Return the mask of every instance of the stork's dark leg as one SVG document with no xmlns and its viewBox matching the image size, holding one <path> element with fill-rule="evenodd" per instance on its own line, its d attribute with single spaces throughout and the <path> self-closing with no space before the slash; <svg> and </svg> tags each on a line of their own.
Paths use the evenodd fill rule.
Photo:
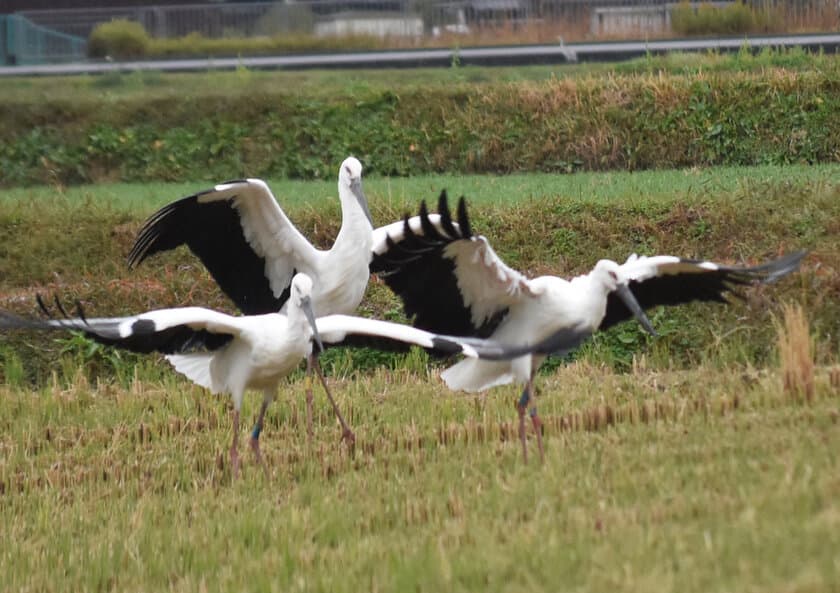
<svg viewBox="0 0 840 593">
<path fill-rule="evenodd" d="M 536 435 L 540 460 L 544 461 L 544 452 L 542 440 L 542 422 L 538 415 L 535 400 L 533 386 L 533 372 L 527 382 L 519 400 L 516 405 L 519 416 L 519 434 L 523 449 L 523 454 L 524 462 L 527 463 L 527 444 L 525 432 L 525 416 L 527 412 L 531 419 Z"/>
<path fill-rule="evenodd" d="M 544 451 L 542 439 L 542 422 L 537 413 L 536 400 L 536 394 L 533 387 L 533 371 L 528 382 L 527 388 L 530 394 L 531 406 L 529 409 L 529 413 L 534 430 L 536 435 L 539 453 L 541 462 L 544 462 Z"/>
<path fill-rule="evenodd" d="M 313 361 L 313 367 L 323 386 L 327 396 L 333 408 L 334 412 L 340 423 L 342 428 L 342 440 L 344 440 L 352 451 L 355 444 L 355 435 L 346 422 L 341 413 L 329 389 L 326 381 L 319 364 L 317 357 L 311 357 Z"/>
<path fill-rule="evenodd" d="M 524 464 L 525 462 L 527 464 L 528 459 L 527 450 L 527 444 L 525 424 L 525 415 L 527 407 L 528 397 L 528 388 L 527 384 L 519 400 L 516 404 L 516 407 L 519 418 L 519 425 L 518 432 L 522 447 Z M 523 400 L 525 403 L 523 406 Z"/>
<path fill-rule="evenodd" d="M 268 407 L 273 400 L 273 391 L 265 391 L 264 397 L 258 417 L 251 434 L 250 445 L 255 455 L 257 462 L 263 469 L 264 473 L 268 476 L 268 471 L 261 454 L 259 438 L 263 428 L 264 417 Z"/>
<path fill-rule="evenodd" d="M 230 451 L 230 455 L 233 477 L 238 479 L 239 473 L 238 437 L 239 429 L 240 412 L 238 409 L 234 409 L 233 414 L 233 434 L 232 445 Z"/>
<path fill-rule="evenodd" d="M 307 357 L 307 365 L 305 381 L 306 403 L 306 417 L 307 437 L 310 444 L 311 444 L 313 435 L 313 398 L 314 400 L 311 376 L 312 378 L 313 367 L 317 364 L 317 360 L 313 353 Z"/>
</svg>

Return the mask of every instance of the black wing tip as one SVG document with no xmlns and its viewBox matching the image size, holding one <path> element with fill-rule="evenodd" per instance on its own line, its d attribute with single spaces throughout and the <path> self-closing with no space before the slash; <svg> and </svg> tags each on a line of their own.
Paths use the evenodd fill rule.
<svg viewBox="0 0 840 593">
<path fill-rule="evenodd" d="M 761 282 L 768 283 L 772 283 L 784 276 L 796 271 L 799 267 L 802 261 L 808 254 L 808 250 L 800 250 L 783 256 L 767 263 L 762 266 L 762 271 L 768 275 Z"/>
<path fill-rule="evenodd" d="M 200 191 L 196 193 L 180 198 L 162 206 L 144 221 L 139 231 L 127 258 L 128 269 L 134 269 L 150 256 L 164 249 L 157 243 L 169 224 L 177 224 L 177 217 L 183 214 L 186 209 L 197 205 L 199 197 L 217 191 L 213 188 Z"/>
<path fill-rule="evenodd" d="M 810 252 L 806 250 L 799 250 L 765 262 L 759 265 L 741 268 L 733 267 L 725 267 L 721 269 L 726 275 L 726 280 L 740 285 L 753 284 L 770 284 L 797 270 L 805 256 Z"/>
<path fill-rule="evenodd" d="M 440 216 L 441 226 L 448 238 L 453 239 L 461 238 L 460 232 L 455 226 L 453 222 L 451 211 L 448 202 L 447 190 L 442 190 L 438 200 L 438 212 Z"/>
<path fill-rule="evenodd" d="M 426 199 L 422 200 L 421 201 L 419 209 L 419 216 L 422 218 L 428 219 L 429 213 L 427 204 L 425 200 Z"/>
<path fill-rule="evenodd" d="M 40 310 L 42 314 L 48 318 L 50 318 L 51 314 L 45 303 L 41 294 L 36 292 L 36 301 Z"/>
<path fill-rule="evenodd" d="M 459 199 L 457 211 L 458 218 L 458 222 L 461 232 L 463 238 L 469 238 L 473 236 L 468 215 L 466 201 L 465 197 L 462 195 Z"/>
<path fill-rule="evenodd" d="M 438 336 L 432 337 L 432 348 L 436 351 L 448 355 L 462 353 L 464 349 L 462 345 L 456 341 Z"/>
<path fill-rule="evenodd" d="M 7 311 L 0 310 L 0 328 L 7 330 L 31 329 L 42 327 L 46 322 L 28 319 Z"/>
<path fill-rule="evenodd" d="M 449 210 L 448 203 L 448 194 L 445 188 L 441 190 L 438 199 L 438 211 Z"/>
<path fill-rule="evenodd" d="M 56 315 L 40 293 L 36 293 L 35 299 L 41 314 L 46 319 L 35 319 L 22 316 L 6 311 L 0 310 L 0 329 L 12 329 L 57 330 L 64 329 L 85 331 L 83 325 L 87 325 L 87 321 L 83 315 L 80 302 L 76 301 L 76 309 L 81 313 L 78 319 L 71 318 L 57 296 L 53 295 L 53 305 L 61 315 Z"/>
</svg>

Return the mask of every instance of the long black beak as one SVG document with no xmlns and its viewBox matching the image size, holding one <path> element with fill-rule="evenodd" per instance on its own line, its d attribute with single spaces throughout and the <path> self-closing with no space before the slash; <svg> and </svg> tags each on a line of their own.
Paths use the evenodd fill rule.
<svg viewBox="0 0 840 593">
<path fill-rule="evenodd" d="M 635 316 L 645 330 L 653 336 L 658 336 L 650 321 L 639 304 L 632 292 L 626 284 L 621 284 L 616 287 L 615 292 L 622 300 L 627 307 Z"/>
<path fill-rule="evenodd" d="M 301 301 L 301 308 L 308 321 L 309 322 L 313 332 L 313 336 L 318 346 L 320 352 L 324 351 L 323 344 L 317 328 L 316 320 L 311 305 L 311 301 L 310 297 L 304 297 Z"/>
<path fill-rule="evenodd" d="M 350 187 L 352 192 L 356 198 L 365 215 L 373 227 L 372 217 L 370 213 L 366 196 L 363 191 L 362 186 L 361 178 L 351 180 Z"/>
</svg>

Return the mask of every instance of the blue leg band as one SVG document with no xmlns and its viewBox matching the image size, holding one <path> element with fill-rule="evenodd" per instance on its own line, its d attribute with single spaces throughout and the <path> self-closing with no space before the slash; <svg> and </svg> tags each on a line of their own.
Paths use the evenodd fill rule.
<svg viewBox="0 0 840 593">
<path fill-rule="evenodd" d="M 262 426 L 259 424 L 255 424 L 251 435 L 253 440 L 258 440 L 260 436 L 262 430 Z"/>
<path fill-rule="evenodd" d="M 530 396 L 527 387 L 523 390 L 519 402 L 519 406 L 522 407 L 528 406 L 527 405 L 530 399 Z"/>
</svg>

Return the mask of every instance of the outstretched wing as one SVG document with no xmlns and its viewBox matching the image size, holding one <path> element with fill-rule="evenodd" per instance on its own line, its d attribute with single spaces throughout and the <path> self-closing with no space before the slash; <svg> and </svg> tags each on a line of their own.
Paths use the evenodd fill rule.
<svg viewBox="0 0 840 593">
<path fill-rule="evenodd" d="M 421 204 L 420 215 L 374 230 L 374 251 L 370 269 L 381 278 L 403 302 L 405 312 L 415 327 L 440 334 L 486 337 L 492 333 L 507 313 L 510 306 L 532 294 L 528 278 L 508 266 L 498 257 L 484 237 L 472 234 L 464 198 L 459 199 L 457 223 L 452 220 L 445 191 L 440 194 L 437 214 L 429 214 L 425 202 Z"/>
<path fill-rule="evenodd" d="M 773 282 L 797 269 L 807 252 L 798 251 L 760 265 L 749 267 L 727 266 L 707 261 L 684 259 L 675 256 L 631 257 L 621 266 L 624 273 L 631 278 L 629 287 L 643 309 L 659 305 L 673 305 L 697 301 L 726 302 L 726 295 L 741 296 L 737 288 L 747 285 Z M 634 316 L 615 293 L 611 293 L 608 298 L 607 311 L 599 329 L 605 329 Z"/>
<path fill-rule="evenodd" d="M 294 226 L 282 210 L 265 182 L 259 179 L 246 179 L 227 182 L 168 204 L 152 215 L 143 225 L 128 257 L 129 267 L 135 267 L 153 254 L 186 245 L 199 257 L 220 287 L 244 314 L 259 314 L 277 312 L 288 298 L 291 280 L 296 271 L 310 272 L 320 254 Z"/>
<path fill-rule="evenodd" d="M 0 310 L 0 330 L 23 329 L 80 331 L 99 343 L 141 353 L 159 352 L 165 354 L 174 354 L 198 351 L 211 351 L 222 347 L 238 335 L 240 330 L 234 317 L 199 307 L 188 307 L 156 310 L 134 316 L 107 318 L 74 318 L 41 320 L 25 318 Z"/>
<path fill-rule="evenodd" d="M 414 344 L 444 355 L 453 355 L 460 354 L 468 357 L 490 360 L 508 360 L 532 353 L 545 354 L 570 351 L 580 345 L 592 332 L 579 328 L 564 328 L 538 343 L 527 346 L 509 346 L 493 340 L 436 334 L 402 324 L 353 316 L 339 315 L 331 315 L 318 318 L 316 323 L 322 342 L 335 344 L 343 342 L 351 336 L 372 336 L 385 341 L 391 340 L 407 344 Z"/>
</svg>

